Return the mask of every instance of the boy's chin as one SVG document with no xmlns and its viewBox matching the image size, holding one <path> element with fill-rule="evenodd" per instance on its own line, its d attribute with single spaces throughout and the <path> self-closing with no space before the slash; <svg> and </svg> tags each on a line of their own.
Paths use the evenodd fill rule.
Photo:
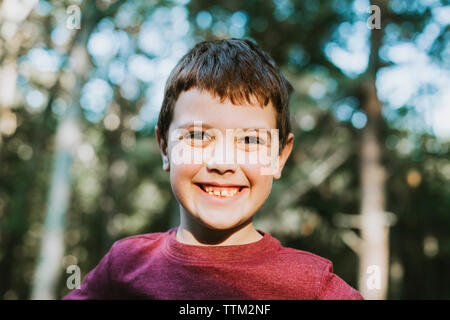
<svg viewBox="0 0 450 320">
<path fill-rule="evenodd" d="M 214 217 L 204 217 L 200 216 L 197 220 L 204 229 L 205 232 L 211 231 L 218 232 L 229 233 L 233 233 L 238 231 L 247 224 L 243 224 L 241 220 L 234 220 L 214 219 Z"/>
<path fill-rule="evenodd" d="M 206 229 L 208 229 L 204 231 L 208 231 L 223 232 L 225 233 L 230 232 L 235 232 L 237 228 L 238 230 L 239 224 L 240 223 L 227 222 L 219 221 L 203 220 L 202 218 L 201 222 L 202 226 Z"/>
</svg>

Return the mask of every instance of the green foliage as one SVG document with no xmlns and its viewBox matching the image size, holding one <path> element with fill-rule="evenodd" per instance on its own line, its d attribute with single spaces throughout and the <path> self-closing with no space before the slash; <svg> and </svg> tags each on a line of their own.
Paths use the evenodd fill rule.
<svg viewBox="0 0 450 320">
<path fill-rule="evenodd" d="M 71 172 L 72 195 L 66 220 L 65 251 L 58 290 L 58 296 L 66 295 L 65 267 L 78 263 L 84 275 L 96 265 L 114 241 L 134 234 L 165 231 L 177 223 L 178 207 L 171 190 L 168 174 L 164 172 L 153 129 L 158 110 L 158 98 L 169 69 L 196 41 L 233 36 L 251 38 L 272 55 L 296 89 L 291 102 L 291 116 L 295 140 L 294 150 L 281 179 L 275 182 L 270 198 L 255 218 L 255 225 L 279 238 L 284 245 L 316 253 L 333 261 L 336 273 L 356 287 L 357 257 L 341 238 L 341 229 L 335 222 L 336 213 L 358 214 L 360 197 L 358 145 L 361 131 L 352 124 L 352 116 L 360 111 L 364 96 L 363 83 L 373 70 L 350 75 L 329 58 L 326 48 L 331 43 L 345 47 L 349 35 L 345 24 L 365 23 L 368 15 L 355 9 L 355 2 L 364 5 L 365 1 L 268 1 L 193 0 L 185 5 L 180 1 L 83 1 L 81 30 L 68 30 L 65 26 L 67 1 L 40 1 L 15 35 L 16 55 L 18 66 L 17 93 L 14 103 L 9 109 L 15 114 L 17 127 L 12 134 L 2 134 L 0 143 L 0 299 L 29 298 L 39 252 L 51 174 L 57 126 L 65 110 L 81 105 L 80 125 L 82 138 L 74 153 L 75 157 Z M 391 272 L 389 298 L 449 298 L 450 239 L 448 233 L 450 222 L 450 142 L 433 134 L 424 123 L 419 109 L 412 100 L 396 109 L 384 100 L 385 119 L 379 136 L 383 149 L 383 164 L 388 172 L 387 191 L 387 210 L 397 215 L 397 223 L 391 229 Z M 379 52 L 399 42 L 415 42 L 434 19 L 433 10 L 443 5 L 440 1 L 414 1 L 406 7 L 399 1 L 392 0 L 382 15 L 383 46 Z M 449 27 L 444 25 L 426 51 L 428 57 L 443 67 L 449 67 L 448 47 Z M 89 50 L 88 70 L 81 76 L 76 74 L 69 60 L 78 45 Z M 88 82 L 100 78 L 96 88 L 110 89 L 110 99 L 101 107 L 102 99 L 82 102 Z M 61 56 L 60 63 L 54 70 L 43 70 L 46 55 L 37 58 L 38 66 L 30 57 L 35 48 Z M 0 60 L 3 65 L 11 56 L 11 43 L 0 40 Z M 382 58 L 377 69 L 392 67 L 396 62 Z M 94 37 L 102 31 L 114 35 L 113 39 Z M 72 101 L 75 92 L 81 92 L 81 100 Z M 414 120 L 417 126 L 404 126 Z"/>
</svg>

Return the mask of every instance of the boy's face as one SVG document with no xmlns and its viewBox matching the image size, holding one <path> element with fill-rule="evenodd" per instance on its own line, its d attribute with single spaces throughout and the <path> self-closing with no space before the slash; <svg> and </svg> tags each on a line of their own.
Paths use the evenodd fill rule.
<svg viewBox="0 0 450 320">
<path fill-rule="evenodd" d="M 249 221 L 266 200 L 271 190 L 273 178 L 279 178 L 283 167 L 292 149 L 293 137 L 290 133 L 287 145 L 279 155 L 278 146 L 275 142 L 276 135 L 271 135 L 276 128 L 276 111 L 271 104 L 263 108 L 258 105 L 234 105 L 228 101 L 222 103 L 206 91 L 200 91 L 195 88 L 181 93 L 175 105 L 172 122 L 169 127 L 167 149 L 163 146 L 158 131 L 157 136 L 163 156 L 164 168 L 169 171 L 172 189 L 181 206 L 181 222 L 187 225 L 216 230 L 225 230 L 235 228 Z M 273 149 L 277 151 L 275 156 L 279 162 L 279 169 L 267 172 L 268 162 L 274 159 Z"/>
</svg>

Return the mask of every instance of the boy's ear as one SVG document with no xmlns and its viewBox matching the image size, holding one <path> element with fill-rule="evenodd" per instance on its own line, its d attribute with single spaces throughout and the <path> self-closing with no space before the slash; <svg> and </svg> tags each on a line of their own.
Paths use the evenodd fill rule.
<svg viewBox="0 0 450 320">
<path fill-rule="evenodd" d="M 293 147 L 293 143 L 294 137 L 293 133 L 289 133 L 286 144 L 281 152 L 279 156 L 279 166 L 277 172 L 273 175 L 274 179 L 280 179 L 282 171 L 287 160 L 292 151 Z"/>
<path fill-rule="evenodd" d="M 158 144 L 161 154 L 163 162 L 163 170 L 168 171 L 170 171 L 170 162 L 168 156 L 167 144 L 165 143 L 161 137 L 159 130 L 157 126 L 155 126 L 155 133 L 157 140 Z"/>
</svg>

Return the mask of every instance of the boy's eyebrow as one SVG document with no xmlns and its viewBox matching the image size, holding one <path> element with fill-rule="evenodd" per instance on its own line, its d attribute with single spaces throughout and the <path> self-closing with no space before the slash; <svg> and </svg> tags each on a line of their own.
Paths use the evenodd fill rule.
<svg viewBox="0 0 450 320">
<path fill-rule="evenodd" d="M 176 128 L 180 129 L 183 128 L 185 129 L 193 127 L 199 127 L 199 123 L 202 128 L 210 129 L 215 127 L 210 125 L 207 123 L 203 123 L 199 121 L 194 121 L 196 122 L 188 122 L 181 125 Z M 260 127 L 249 127 L 247 128 L 229 128 L 236 130 L 236 129 L 240 129 L 244 131 L 253 130 L 267 130 L 270 136 L 270 131 L 274 128 Z"/>
</svg>

